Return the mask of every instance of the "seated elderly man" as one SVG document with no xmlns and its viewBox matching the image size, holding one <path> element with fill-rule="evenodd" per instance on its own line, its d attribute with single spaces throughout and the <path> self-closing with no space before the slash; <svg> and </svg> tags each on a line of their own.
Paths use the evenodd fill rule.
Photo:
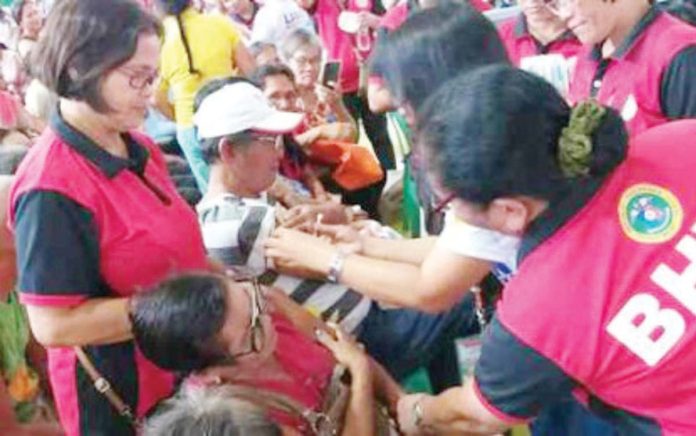
<svg viewBox="0 0 696 436">
<path fill-rule="evenodd" d="M 259 89 L 249 83 L 240 81 L 218 88 L 208 86 L 194 119 L 202 141 L 203 153 L 211 168 L 208 192 L 197 207 L 205 244 L 210 255 L 221 261 L 229 268 L 241 270 L 248 274 L 261 277 L 263 282 L 281 289 L 294 300 L 322 319 L 336 321 L 347 331 L 354 333 L 370 354 L 398 378 L 429 362 L 431 358 L 447 347 L 452 347 L 455 338 L 476 333 L 478 329 L 471 297 L 467 296 L 447 312 L 435 315 L 404 309 L 388 309 L 354 291 L 336 283 L 337 277 L 330 275 L 323 280 L 308 280 L 300 278 L 289 271 L 276 271 L 264 255 L 264 244 L 275 228 L 277 210 L 264 193 L 276 179 L 280 156 L 280 135 L 293 129 L 300 121 L 301 115 L 274 110 Z M 450 383 L 457 383 L 456 362 L 451 362 L 454 375 Z"/>
</svg>

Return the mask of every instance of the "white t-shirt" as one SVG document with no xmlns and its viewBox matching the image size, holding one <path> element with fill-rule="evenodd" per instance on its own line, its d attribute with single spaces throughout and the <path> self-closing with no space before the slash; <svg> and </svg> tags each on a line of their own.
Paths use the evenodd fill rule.
<svg viewBox="0 0 696 436">
<path fill-rule="evenodd" d="M 445 227 L 438 239 L 437 245 L 459 255 L 485 260 L 494 263 L 494 275 L 506 282 L 517 269 L 517 256 L 521 240 L 520 238 L 503 234 L 492 230 L 474 226 L 457 219 L 451 212 L 446 215 L 445 222 Z"/>
<path fill-rule="evenodd" d="M 308 13 L 303 9 L 293 0 L 268 0 L 260 9 L 255 18 L 252 26 L 251 43 L 260 42 L 271 43 L 277 46 L 281 45 L 290 34 L 296 30 L 302 29 L 315 33 L 314 23 Z"/>
<path fill-rule="evenodd" d="M 264 198 L 240 198 L 230 194 L 225 194 L 203 201 L 196 206 L 204 242 L 209 255 L 229 267 L 233 267 L 253 276 L 263 276 L 275 287 L 280 289 L 315 315 L 327 320 L 337 317 L 337 321 L 345 331 L 353 332 L 368 314 L 372 303 L 370 299 L 342 285 L 315 280 L 309 280 L 276 273 L 267 262 L 264 251 L 264 243 L 272 233 L 275 227 L 275 208 Z"/>
</svg>

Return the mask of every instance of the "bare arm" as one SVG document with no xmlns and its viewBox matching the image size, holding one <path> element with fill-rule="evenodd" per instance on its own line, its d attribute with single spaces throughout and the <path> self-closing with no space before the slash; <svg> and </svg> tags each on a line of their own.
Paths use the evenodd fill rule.
<svg viewBox="0 0 696 436">
<path fill-rule="evenodd" d="M 415 265 L 375 259 L 354 255 L 346 258 L 340 277 L 341 283 L 375 300 L 389 304 L 412 308 L 428 312 L 439 312 L 450 308 L 473 286 L 480 282 L 490 270 L 490 263 L 433 249 L 432 254 L 421 267 Z"/>
<path fill-rule="evenodd" d="M 278 311 L 289 319 L 305 335 L 312 338 L 317 338 L 316 333 L 319 329 L 332 337 L 335 330 L 329 327 L 325 322 L 309 313 L 306 309 L 299 305 L 280 290 L 270 288 L 268 294 L 269 298 Z M 372 386 L 370 395 L 372 395 L 373 390 L 378 399 L 388 406 L 390 410 L 396 415 L 396 406 L 399 399 L 405 394 L 399 385 L 386 371 L 379 363 L 368 357 L 370 362 L 369 367 L 363 371 L 372 375 L 369 380 Z M 361 389 L 365 388 L 364 384 L 367 380 L 362 379 L 357 387 Z"/>
<path fill-rule="evenodd" d="M 383 239 L 371 237 L 363 240 L 361 253 L 367 257 L 419 265 L 423 262 L 430 253 L 435 245 L 437 237 L 428 237 L 412 239 L 401 239 L 395 240 Z"/>
<path fill-rule="evenodd" d="M 413 434 L 425 432 L 429 434 L 488 435 L 497 434 L 507 429 L 510 425 L 493 415 L 481 402 L 476 395 L 473 386 L 473 379 L 469 379 L 460 387 L 452 388 L 437 396 L 411 395 L 402 398 L 399 404 L 399 422 L 402 429 L 408 434 Z M 414 404 L 419 401 L 422 412 L 422 421 L 420 426 L 415 427 Z"/>
<path fill-rule="evenodd" d="M 18 122 L 18 128 L 28 130 L 34 133 L 39 133 L 43 131 L 46 126 L 46 122 L 39 118 L 29 113 L 24 106 L 20 105 L 19 107 Z"/>
<path fill-rule="evenodd" d="M 338 100 L 333 106 L 336 117 L 338 122 L 342 123 L 349 124 L 352 129 L 354 135 L 353 140 L 357 140 L 358 131 L 357 128 L 357 123 L 341 100 Z"/>
<path fill-rule="evenodd" d="M 256 68 L 256 64 L 255 60 L 249 52 L 243 43 L 239 42 L 237 45 L 234 52 L 234 65 L 237 66 L 240 71 L 244 76 L 249 77 L 253 72 Z"/>
<path fill-rule="evenodd" d="M 38 342 L 47 347 L 97 345 L 112 344 L 132 339 L 131 326 L 128 316 L 128 298 L 98 298 L 88 300 L 74 307 L 69 308 L 28 305 L 27 311 L 32 331 Z"/>
<path fill-rule="evenodd" d="M 307 165 L 303 171 L 302 179 L 305 186 L 309 189 L 312 194 L 313 198 L 317 199 L 324 200 L 328 198 L 328 194 L 323 185 L 319 179 L 311 165 Z"/>
<path fill-rule="evenodd" d="M 175 112 L 173 107 L 169 101 L 168 94 L 169 88 L 167 84 L 161 83 L 158 87 L 154 94 L 152 98 L 152 103 L 155 108 L 166 117 L 171 120 L 175 120 Z"/>
<path fill-rule="evenodd" d="M 375 113 L 383 113 L 396 109 L 390 91 L 380 82 L 372 82 L 368 84 L 367 93 L 369 109 Z"/>
<path fill-rule="evenodd" d="M 346 256 L 339 278 L 341 283 L 375 300 L 389 304 L 433 312 L 445 310 L 454 305 L 470 287 L 480 282 L 490 270 L 490 264 L 485 261 L 459 255 L 437 248 L 430 250 L 428 258 L 422 265 L 368 257 L 365 245 L 361 254 L 354 254 Z M 339 248 L 327 242 L 307 234 L 287 229 L 278 229 L 267 242 L 267 255 L 274 259 L 277 269 L 293 271 L 308 271 L 314 276 L 327 277 L 333 260 L 339 252 Z M 420 246 L 424 241 L 391 241 L 375 239 L 404 251 L 408 250 L 409 245 Z M 404 258 L 408 254 L 398 254 Z"/>
<path fill-rule="evenodd" d="M 307 147 L 316 141 L 321 139 L 326 140 L 330 140 L 350 142 L 355 142 L 357 139 L 357 129 L 353 124 L 344 122 L 334 122 L 317 126 L 295 136 L 295 139 L 298 144 L 303 147 Z"/>
</svg>

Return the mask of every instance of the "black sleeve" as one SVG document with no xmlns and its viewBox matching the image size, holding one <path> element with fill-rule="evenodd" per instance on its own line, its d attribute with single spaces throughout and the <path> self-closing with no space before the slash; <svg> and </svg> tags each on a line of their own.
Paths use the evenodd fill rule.
<svg viewBox="0 0 696 436">
<path fill-rule="evenodd" d="M 98 294 L 101 282 L 98 234 L 91 212 L 73 200 L 56 192 L 41 190 L 34 190 L 20 196 L 16 203 L 15 238 L 20 291 L 37 296 L 58 296 L 62 297 L 81 296 L 91 296 Z"/>
<path fill-rule="evenodd" d="M 534 418 L 544 406 L 569 396 L 575 386 L 575 382 L 550 360 L 543 356 L 514 337 L 498 320 L 494 319 L 485 333 L 481 356 L 475 371 L 475 378 L 479 391 L 489 405 L 511 418 L 518 419 Z"/>
<path fill-rule="evenodd" d="M 661 84 L 661 108 L 666 117 L 671 119 L 688 118 L 692 118 L 696 117 L 696 45 L 685 48 L 677 54 L 664 73 Z"/>
</svg>

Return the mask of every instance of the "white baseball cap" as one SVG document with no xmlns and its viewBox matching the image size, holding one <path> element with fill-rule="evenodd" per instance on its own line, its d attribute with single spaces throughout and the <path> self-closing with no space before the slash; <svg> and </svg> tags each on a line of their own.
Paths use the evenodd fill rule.
<svg viewBox="0 0 696 436">
<path fill-rule="evenodd" d="M 213 138 L 242 132 L 246 130 L 252 130 L 270 133 L 282 134 L 291 132 L 297 128 L 304 118 L 304 114 L 300 113 L 279 111 L 272 107 L 260 89 L 249 83 L 241 82 L 225 85 L 225 86 L 205 97 L 194 116 L 194 121 L 200 139 Z"/>
</svg>

